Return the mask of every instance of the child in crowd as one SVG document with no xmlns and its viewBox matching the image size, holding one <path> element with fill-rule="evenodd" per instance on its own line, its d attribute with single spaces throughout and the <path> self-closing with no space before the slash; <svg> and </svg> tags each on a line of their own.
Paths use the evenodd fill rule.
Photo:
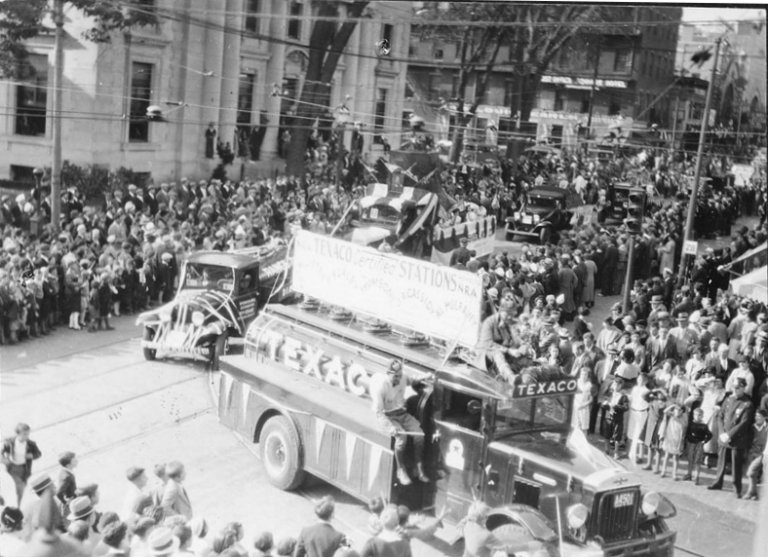
<svg viewBox="0 0 768 557">
<path fill-rule="evenodd" d="M 664 453 L 661 469 L 661 477 L 665 477 L 667 465 L 670 455 L 672 458 L 672 478 L 675 482 L 679 480 L 677 474 L 679 461 L 679 457 L 683 452 L 687 425 L 687 419 L 685 407 L 679 404 L 673 403 L 664 410 L 665 419 L 659 434 L 662 441 L 662 449 Z"/>
<path fill-rule="evenodd" d="M 606 410 L 606 426 L 605 430 L 606 442 L 606 454 L 611 448 L 613 451 L 613 459 L 620 459 L 620 446 L 623 439 L 624 429 L 624 415 L 629 407 L 629 399 L 628 392 L 625 387 L 625 382 L 623 378 L 616 376 L 612 386 L 609 400 L 604 403 Z"/>
<path fill-rule="evenodd" d="M 687 446 L 688 469 L 686 474 L 683 478 L 684 481 L 691 481 L 694 467 L 696 468 L 695 485 L 699 485 L 700 474 L 704 448 L 704 444 L 708 442 L 712 437 L 712 433 L 709 429 L 704 421 L 704 411 L 700 408 L 695 408 L 692 413 L 693 418 L 686 432 L 685 439 Z"/>
</svg>

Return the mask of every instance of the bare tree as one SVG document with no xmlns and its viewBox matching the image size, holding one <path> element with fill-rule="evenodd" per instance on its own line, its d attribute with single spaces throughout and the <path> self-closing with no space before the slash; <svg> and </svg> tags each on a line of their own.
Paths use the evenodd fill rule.
<svg viewBox="0 0 768 557">
<path fill-rule="evenodd" d="M 303 175 L 305 150 L 316 119 L 328 119 L 330 110 L 331 82 L 342 54 L 357 24 L 357 19 L 361 17 L 368 4 L 368 0 L 361 0 L 347 5 L 347 19 L 340 17 L 339 9 L 342 2 L 336 1 L 319 2 L 318 15 L 322 17 L 314 21 L 308 47 L 309 57 L 303 87 L 297 103 L 296 113 L 292 120 L 291 138 L 286 157 L 287 167 L 290 173 Z"/>
</svg>

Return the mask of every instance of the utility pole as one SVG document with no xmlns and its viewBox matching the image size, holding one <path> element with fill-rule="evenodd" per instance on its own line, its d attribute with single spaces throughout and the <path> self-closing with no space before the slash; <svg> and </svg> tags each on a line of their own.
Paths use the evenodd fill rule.
<svg viewBox="0 0 768 557">
<path fill-rule="evenodd" d="M 675 103 L 673 117 L 673 123 L 669 149 L 670 159 L 674 158 L 676 131 L 678 122 L 679 103 L 680 99 L 678 94 L 675 99 Z"/>
<path fill-rule="evenodd" d="M 591 135 L 592 118 L 593 116 L 594 102 L 597 81 L 599 73 L 599 65 L 601 53 L 601 39 L 598 37 L 596 45 L 596 56 L 592 82 L 590 92 L 587 126 L 587 140 Z"/>
<path fill-rule="evenodd" d="M 54 0 L 53 18 L 56 28 L 54 50 L 54 76 L 53 83 L 52 140 L 53 146 L 51 176 L 51 221 L 54 231 L 58 232 L 60 227 L 61 197 L 62 138 L 61 128 L 62 124 L 61 114 L 62 106 L 62 90 L 64 55 L 63 48 L 64 34 L 63 25 L 64 21 L 63 12 L 63 0 Z"/>
<path fill-rule="evenodd" d="M 693 235 L 693 224 L 697 208 L 697 197 L 700 178 L 704 147 L 706 142 L 706 133 L 708 125 L 709 115 L 717 69 L 720 47 L 722 38 L 718 38 L 715 42 L 715 49 L 714 60 L 706 95 L 704 112 L 702 116 L 697 153 L 694 178 L 687 215 L 684 238 L 684 242 L 692 239 Z M 688 256 L 683 253 L 680 264 L 679 275 L 680 282 L 684 281 L 686 264 Z"/>
<path fill-rule="evenodd" d="M 627 265 L 625 277 L 622 305 L 622 309 L 627 312 L 630 305 L 630 292 L 632 288 L 634 253 L 634 245 L 635 237 L 634 233 L 630 233 L 628 241 Z"/>
</svg>

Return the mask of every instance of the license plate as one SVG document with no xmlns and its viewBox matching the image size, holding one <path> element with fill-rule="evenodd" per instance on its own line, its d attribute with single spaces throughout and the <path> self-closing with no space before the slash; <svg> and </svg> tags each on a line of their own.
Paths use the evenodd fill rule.
<svg viewBox="0 0 768 557">
<path fill-rule="evenodd" d="M 616 508 L 632 506 L 634 502 L 634 492 L 628 492 L 626 493 L 619 493 L 614 496 L 614 508 Z"/>
<path fill-rule="evenodd" d="M 533 219 L 532 216 L 528 215 L 522 217 L 522 222 L 525 224 L 532 224 Z"/>
<path fill-rule="evenodd" d="M 181 331 L 170 331 L 167 336 L 166 341 L 166 345 L 171 348 L 181 348 L 183 345 L 186 338 L 186 334 Z"/>
</svg>

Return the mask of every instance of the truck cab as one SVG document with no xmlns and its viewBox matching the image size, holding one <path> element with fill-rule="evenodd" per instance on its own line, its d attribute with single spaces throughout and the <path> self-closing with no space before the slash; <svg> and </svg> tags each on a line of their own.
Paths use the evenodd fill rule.
<svg viewBox="0 0 768 557">
<path fill-rule="evenodd" d="M 568 228 L 572 215 L 567 210 L 567 191 L 554 187 L 540 186 L 531 189 L 525 196 L 523 205 L 512 212 L 512 216 L 507 217 L 506 236 L 511 239 L 515 235 L 538 238 L 540 244 L 547 244 L 559 231 Z"/>
<path fill-rule="evenodd" d="M 245 439 L 259 444 L 267 475 L 276 486 L 289 490 L 299 487 L 307 472 L 366 502 L 377 496 L 418 509 L 447 507 L 446 524 L 457 526 L 474 500 L 483 500 L 494 509 L 487 520 L 490 528 L 523 532 L 548 555 L 671 555 L 675 537 L 664 521 L 675 509 L 660 493 L 644 493 L 633 474 L 589 444 L 580 432 L 570 428 L 576 380 L 569 376 L 552 376 L 532 382 L 511 384 L 486 371 L 468 352 L 351 312 L 316 304 L 268 306 L 247 329 L 244 354 L 223 358 L 217 409 L 222 423 L 241 433 Z M 419 421 L 426 437 L 424 459 L 430 483 L 397 484 L 392 439 L 379 428 L 366 390 L 372 374 L 385 371 L 391 359 L 401 360 L 406 377 L 427 386 L 411 392 L 406 409 Z M 559 538 L 553 549 L 552 532 Z"/>
</svg>

